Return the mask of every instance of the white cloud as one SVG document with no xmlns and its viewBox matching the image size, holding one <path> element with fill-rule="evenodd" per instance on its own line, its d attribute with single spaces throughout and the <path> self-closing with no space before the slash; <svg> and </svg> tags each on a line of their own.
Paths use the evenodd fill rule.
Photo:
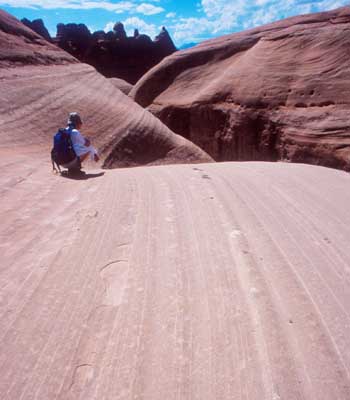
<svg viewBox="0 0 350 400">
<path fill-rule="evenodd" d="M 33 8 L 52 9 L 103 9 L 117 13 L 122 13 L 130 10 L 136 6 L 133 3 L 128 1 L 124 1 L 116 3 L 112 3 L 108 1 L 99 1 L 77 0 L 55 0 L 51 1 L 43 0 L 0 0 L 0 5 L 5 5 L 13 7 Z"/>
<path fill-rule="evenodd" d="M 153 38 L 157 35 L 159 34 L 160 30 L 155 24 L 149 24 L 145 22 L 145 21 L 138 17 L 130 17 L 123 21 L 124 26 L 128 36 L 132 36 L 134 31 L 134 29 L 138 29 L 140 33 L 141 34 L 145 34 Z"/>
<path fill-rule="evenodd" d="M 154 15 L 166 11 L 162 7 L 147 3 L 136 4 L 136 3 L 129 0 L 117 2 L 106 1 L 88 0 L 54 0 L 50 1 L 44 0 L 0 0 L 0 5 L 5 5 L 13 7 L 52 9 L 80 9 L 84 10 L 91 9 L 103 9 L 111 12 L 120 13 L 131 11 L 146 15 Z M 157 2 L 160 0 L 152 0 Z"/>
<path fill-rule="evenodd" d="M 236 0 L 235 2 L 231 2 L 226 0 L 202 0 L 201 3 L 204 13 L 209 17 L 216 17 L 225 15 L 235 19 L 238 15 L 243 14 L 245 10 L 251 6 L 251 2 L 243 0 Z"/>
<path fill-rule="evenodd" d="M 328 10 L 340 7 L 349 4 L 349 0 L 237 0 L 233 1 L 227 0 L 197 0 L 196 7 L 193 11 L 193 15 L 201 15 L 201 17 L 178 18 L 175 12 L 166 11 L 161 5 L 170 2 L 163 0 L 81 0 L 0 0 L 0 6 L 5 5 L 13 7 L 52 9 L 75 9 L 79 10 L 96 9 L 102 9 L 119 14 L 125 12 L 150 16 L 165 12 L 167 24 L 173 24 L 170 28 L 178 45 L 191 41 L 199 41 L 203 39 L 257 26 L 295 15 Z M 142 31 L 152 36 L 159 32 L 153 23 L 148 24 L 143 20 L 135 16 L 127 19 L 127 23 L 132 23 Z"/>
<path fill-rule="evenodd" d="M 160 28 L 157 28 L 156 25 L 152 24 L 147 24 L 145 21 L 138 17 L 130 17 L 123 21 L 122 22 L 126 31 L 128 36 L 133 36 L 134 30 L 137 29 L 139 30 L 140 34 L 145 34 L 153 38 L 160 33 Z M 104 28 L 104 32 L 112 31 L 115 24 L 115 22 L 108 22 Z"/>
<path fill-rule="evenodd" d="M 145 15 L 153 15 L 158 14 L 164 11 L 165 10 L 161 7 L 158 7 L 151 4 L 143 3 L 142 4 L 136 7 L 136 11 Z"/>
<path fill-rule="evenodd" d="M 204 14 L 203 18 L 182 18 L 173 21 L 174 23 L 170 28 L 177 45 L 181 45 L 190 42 L 198 42 L 211 37 L 233 32 L 258 26 L 291 16 L 313 12 L 324 11 L 340 7 L 348 4 L 349 0 L 321 0 L 317 1 L 299 0 L 285 0 L 282 2 L 279 0 L 237 0 L 233 2 L 226 0 L 201 0 L 200 6 Z"/>
<path fill-rule="evenodd" d="M 36 9 L 40 8 L 43 9 L 79 9 L 83 10 L 92 9 L 103 9 L 111 12 L 120 13 L 131 11 L 146 15 L 154 15 L 166 11 L 162 7 L 147 3 L 135 4 L 137 3 L 128 0 L 118 2 L 91 0 L 54 0 L 50 1 L 44 0 L 0 0 L 0 6 L 5 5 L 13 7 L 33 8 Z M 159 0 L 153 0 L 153 2 L 159 2 Z"/>
<path fill-rule="evenodd" d="M 170 12 L 166 14 L 166 18 L 170 18 L 168 19 L 175 18 L 176 17 L 176 13 L 174 12 Z"/>
<path fill-rule="evenodd" d="M 243 28 L 246 29 L 263 25 L 279 19 L 278 11 L 275 9 L 260 9 L 254 13 L 250 19 L 243 22 Z"/>
<path fill-rule="evenodd" d="M 244 28 L 249 28 L 264 24 L 291 16 L 308 13 L 328 10 L 337 8 L 348 4 L 350 0 L 321 0 L 317 1 L 307 0 L 236 0 L 234 3 L 226 0 L 201 0 L 202 9 L 208 20 L 214 23 L 214 27 L 213 34 L 233 32 L 233 31 Z"/>
<path fill-rule="evenodd" d="M 210 37 L 213 30 L 214 30 L 215 24 L 213 21 L 210 21 L 206 18 L 195 18 L 180 18 L 179 21 L 170 27 L 174 33 L 173 34 L 175 41 L 179 43 L 180 45 L 187 42 L 200 41 Z"/>
<path fill-rule="evenodd" d="M 115 22 L 108 22 L 104 28 L 102 29 L 106 32 L 113 31 L 113 28 L 115 24 Z"/>
</svg>

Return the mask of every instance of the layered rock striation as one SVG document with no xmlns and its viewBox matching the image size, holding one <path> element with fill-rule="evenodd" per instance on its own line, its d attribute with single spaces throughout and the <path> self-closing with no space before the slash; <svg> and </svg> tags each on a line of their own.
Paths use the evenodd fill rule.
<svg viewBox="0 0 350 400">
<path fill-rule="evenodd" d="M 65 64 L 79 62 L 74 57 L 67 53 L 62 51 L 54 45 L 47 42 L 44 38 L 4 11 L 0 9 L 0 68 L 9 67 L 13 67 L 25 65 L 36 65 Z M 2 91 L 2 95 L 5 93 Z"/>
<path fill-rule="evenodd" d="M 148 108 L 172 130 L 196 143 L 218 161 L 229 160 L 282 160 L 317 164 L 344 169 L 350 169 L 350 69 L 349 65 L 350 47 L 350 7 L 345 7 L 333 11 L 294 17 L 247 31 L 229 35 L 205 42 L 186 51 L 178 52 L 169 57 L 142 78 L 129 94 L 141 105 Z"/>
<path fill-rule="evenodd" d="M 121 79 L 117 78 L 109 78 L 108 80 L 116 87 L 120 90 L 125 94 L 128 95 L 132 89 L 133 85 Z"/>
<path fill-rule="evenodd" d="M 116 88 L 114 84 L 100 74 L 91 66 L 80 63 L 72 56 L 46 41 L 7 13 L 0 11 L 0 80 L 1 84 L 0 107 L 0 152 L 13 152 L 15 158 L 20 152 L 30 153 L 31 156 L 49 158 L 49 151 L 52 144 L 52 137 L 59 127 L 65 126 L 68 113 L 72 111 L 78 111 L 84 119 L 83 133 L 91 138 L 96 146 L 100 149 L 105 167 L 132 166 L 144 164 L 154 164 L 211 161 L 210 157 L 199 148 L 180 136 L 176 135 L 150 113 L 145 110 Z"/>
</svg>

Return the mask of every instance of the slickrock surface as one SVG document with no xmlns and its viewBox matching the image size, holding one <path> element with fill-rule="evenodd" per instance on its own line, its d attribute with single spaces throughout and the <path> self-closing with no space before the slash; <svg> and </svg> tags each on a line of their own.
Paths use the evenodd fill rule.
<svg viewBox="0 0 350 400">
<path fill-rule="evenodd" d="M 2 400 L 24 399 L 31 400 L 150 399 L 256 400 L 289 399 L 348 400 L 350 392 L 350 293 L 349 289 L 350 177 L 347 173 L 321 167 L 282 163 L 234 163 L 145 167 L 107 171 L 103 177 L 91 170 L 86 180 L 71 180 L 50 174 L 48 161 L 6 156 L 0 158 L 1 177 L 0 242 L 1 261 L 0 278 L 0 391 Z"/>
<path fill-rule="evenodd" d="M 109 82 L 111 82 L 111 83 L 125 94 L 128 95 L 130 92 L 133 86 L 129 83 L 121 79 L 117 78 L 109 78 Z"/>
<path fill-rule="evenodd" d="M 34 32 L 11 15 L 0 9 L 0 68 L 19 66 L 31 64 L 60 64 L 78 62 L 74 57 L 46 41 L 43 37 Z"/>
<path fill-rule="evenodd" d="M 13 149 L 27 153 L 31 151 L 44 152 L 49 158 L 49 150 L 52 145 L 52 137 L 58 128 L 65 126 L 69 111 L 79 111 L 84 122 L 82 133 L 90 137 L 101 152 L 104 166 L 108 168 L 133 165 L 210 161 L 210 157 L 195 145 L 172 132 L 156 118 L 125 95 L 92 67 L 78 62 L 71 56 L 40 38 L 17 20 L 2 11 L 0 17 L 0 44 L 4 43 L 9 45 L 1 48 L 0 69 L 1 94 L 0 99 L 0 155 L 2 149 Z M 18 58 L 20 65 L 14 60 Z"/>
<path fill-rule="evenodd" d="M 205 42 L 191 49 L 170 56 L 144 76 L 135 86 L 130 95 L 142 106 L 147 107 L 173 130 L 199 145 L 217 160 L 286 160 L 326 165 L 338 168 L 350 169 L 350 70 L 349 66 L 350 46 L 350 8 L 346 7 L 334 11 L 291 18 L 251 30 L 226 36 Z"/>
<path fill-rule="evenodd" d="M 170 160 L 169 143 L 174 144 L 174 155 L 181 159 L 178 138 L 147 112 L 141 109 L 89 66 L 75 63 L 69 65 L 27 66 L 0 69 L 0 255 L 0 400 L 135 400 L 193 399 L 252 400 L 348 400 L 350 393 L 350 250 L 350 174 L 321 167 L 283 163 L 233 163 L 144 167 L 102 171 L 89 169 L 83 179 L 72 179 L 50 173 L 48 137 L 59 117 L 63 119 L 73 107 L 85 117 L 84 127 L 96 143 L 107 143 L 105 152 L 119 151 L 118 140 L 142 161 L 149 162 L 150 147 L 158 156 L 157 160 Z M 184 159 L 198 150 L 184 142 Z M 131 126 L 132 130 L 121 139 L 113 133 Z"/>
</svg>

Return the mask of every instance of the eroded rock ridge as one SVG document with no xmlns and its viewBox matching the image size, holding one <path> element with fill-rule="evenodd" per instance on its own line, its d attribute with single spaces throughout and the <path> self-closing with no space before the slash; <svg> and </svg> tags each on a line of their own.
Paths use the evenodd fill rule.
<svg viewBox="0 0 350 400">
<path fill-rule="evenodd" d="M 89 29 L 83 24 L 70 23 L 66 24 L 61 23 L 57 25 L 57 33 L 55 38 L 51 38 L 42 20 L 38 20 L 30 21 L 24 18 L 22 22 L 47 40 L 55 42 L 58 46 L 78 59 L 95 67 L 100 73 L 109 78 L 111 77 L 120 78 L 132 84 L 141 78 L 146 72 L 157 64 L 165 57 L 175 52 L 176 48 L 167 30 L 164 26 L 158 36 L 153 40 L 147 35 L 139 33 L 138 29 L 135 29 L 133 36 L 128 37 L 123 24 L 119 21 L 114 25 L 113 30 L 106 33 L 102 30 L 91 33 Z"/>
<path fill-rule="evenodd" d="M 349 66 L 350 30 L 350 7 L 345 7 L 333 11 L 294 17 L 247 31 L 233 34 L 204 42 L 194 48 L 176 53 L 169 57 L 142 78 L 132 90 L 131 95 L 138 103 L 150 110 L 174 131 L 196 143 L 217 160 L 282 160 L 317 164 L 344 169 L 350 169 L 350 131 L 349 124 L 350 98 L 350 70 Z"/>
<path fill-rule="evenodd" d="M 0 156 L 3 152 L 17 154 L 24 153 L 30 157 L 49 159 L 49 151 L 52 145 L 52 137 L 59 127 L 65 126 L 68 113 L 75 110 L 82 115 L 84 123 L 83 132 L 99 148 L 104 167 L 108 168 L 153 164 L 211 161 L 211 158 L 195 145 L 169 130 L 163 123 L 141 107 L 117 88 L 122 82 L 113 83 L 99 73 L 91 66 L 81 63 L 71 55 L 45 40 L 13 17 L 0 10 L 0 80 L 1 84 L 0 107 Z"/>
</svg>

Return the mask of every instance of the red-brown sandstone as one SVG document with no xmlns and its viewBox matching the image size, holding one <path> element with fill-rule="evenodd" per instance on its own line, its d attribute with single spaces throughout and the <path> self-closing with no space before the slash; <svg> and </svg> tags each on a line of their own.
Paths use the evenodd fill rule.
<svg viewBox="0 0 350 400">
<path fill-rule="evenodd" d="M 100 149 L 104 166 L 108 168 L 123 166 L 134 166 L 142 164 L 153 164 L 208 161 L 212 159 L 195 145 L 172 132 L 156 118 L 137 104 L 89 65 L 80 63 L 72 56 L 46 41 L 7 13 L 0 11 L 0 82 L 1 86 L 0 107 L 1 118 L 0 125 L 0 148 L 22 149 L 26 151 L 35 147 L 39 152 L 48 151 L 52 143 L 52 137 L 59 127 L 65 126 L 68 113 L 75 110 L 80 113 L 84 122 L 83 133 L 91 138 L 96 146 Z"/>
<path fill-rule="evenodd" d="M 128 95 L 132 89 L 133 85 L 122 79 L 118 78 L 109 78 L 109 82 L 110 82 L 121 91 L 125 94 Z"/>
<path fill-rule="evenodd" d="M 171 129 L 197 144 L 217 160 L 282 160 L 318 164 L 339 168 L 350 169 L 350 130 L 349 126 L 350 88 L 349 50 L 350 46 L 350 8 L 346 7 L 332 11 L 295 17 L 254 29 L 229 35 L 205 42 L 191 49 L 173 54 L 144 76 L 134 87 L 130 95 L 140 104 L 154 113 Z"/>
<path fill-rule="evenodd" d="M 130 124 L 137 134 L 144 133 L 140 146 L 148 140 L 161 149 L 175 140 L 173 134 L 160 135 L 164 130 L 147 111 L 142 111 L 91 68 L 80 64 L 13 67 L 1 68 L 0 165 L 0 400 L 165 400 L 191 399 L 210 400 L 348 400 L 350 391 L 349 283 L 350 175 L 344 172 L 316 166 L 281 163 L 210 163 L 115 169 L 105 171 L 89 169 L 84 180 L 65 179 L 50 172 L 48 136 L 59 121 L 64 124 L 67 110 L 89 111 L 84 118 L 84 130 L 92 135 L 94 142 L 103 144 L 106 138 L 95 127 L 112 135 Z M 117 106 L 110 100 L 115 97 L 121 105 Z"/>
</svg>

